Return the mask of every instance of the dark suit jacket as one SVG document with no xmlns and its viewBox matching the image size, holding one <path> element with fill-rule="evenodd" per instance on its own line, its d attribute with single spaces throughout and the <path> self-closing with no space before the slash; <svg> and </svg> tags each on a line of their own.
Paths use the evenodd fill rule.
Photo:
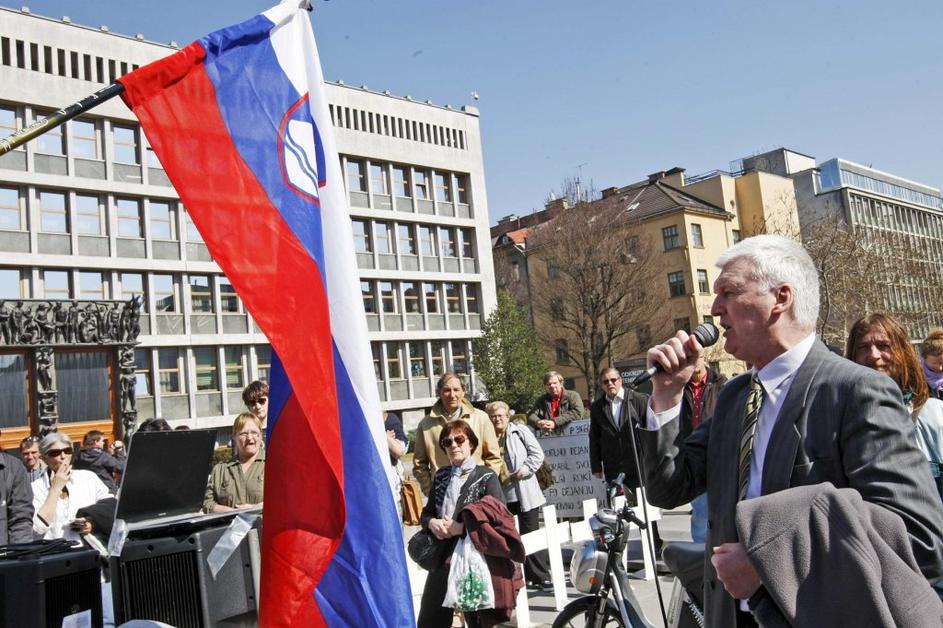
<svg viewBox="0 0 943 628">
<path fill-rule="evenodd" d="M 943 576 L 943 515 L 925 460 L 914 442 L 913 426 L 895 383 L 886 376 L 833 354 L 817 340 L 794 378 L 771 435 L 764 463 L 761 494 L 766 495 L 791 487 L 830 482 L 838 488 L 854 488 L 866 500 L 899 515 L 905 525 L 918 567 L 931 582 Z M 734 517 L 738 493 L 737 471 L 740 429 L 750 378 L 747 373 L 727 383 L 721 392 L 712 421 L 703 424 L 684 442 L 676 442 L 679 421 L 672 421 L 656 432 L 642 432 L 642 442 L 649 500 L 662 508 L 673 508 L 691 500 L 706 488 L 709 501 L 708 548 L 739 540 Z M 736 602 L 727 594 L 708 560 L 705 565 L 705 607 L 708 627 L 725 628 L 735 625 Z"/>
<path fill-rule="evenodd" d="M 625 473 L 624 484 L 635 489 L 639 486 L 635 454 L 632 447 L 632 424 L 644 419 L 649 396 L 624 388 L 624 400 L 622 405 L 619 427 L 617 427 L 611 412 L 611 407 L 605 395 L 593 402 L 590 409 L 589 448 L 591 471 L 597 473 L 604 471 L 607 482 L 615 478 L 620 472 Z"/>
</svg>

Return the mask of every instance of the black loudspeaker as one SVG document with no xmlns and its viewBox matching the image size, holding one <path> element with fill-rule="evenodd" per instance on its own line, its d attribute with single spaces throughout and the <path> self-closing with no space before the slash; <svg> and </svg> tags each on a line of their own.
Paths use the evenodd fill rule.
<svg viewBox="0 0 943 628">
<path fill-rule="evenodd" d="M 149 538 L 131 538 L 124 545 L 120 557 L 110 559 L 116 624 L 136 619 L 160 621 L 179 628 L 201 628 L 215 626 L 257 626 L 257 606 L 248 534 L 242 541 L 214 578 L 206 561 L 209 554 L 228 527 L 228 522 L 221 525 L 199 529 L 186 529 L 179 524 L 163 529 L 146 531 Z"/>
<path fill-rule="evenodd" d="M 91 611 L 93 626 L 102 626 L 101 574 L 98 551 L 88 548 L 80 548 L 55 554 L 0 560 L 0 626 L 61 628 L 64 617 L 87 610 Z"/>
</svg>

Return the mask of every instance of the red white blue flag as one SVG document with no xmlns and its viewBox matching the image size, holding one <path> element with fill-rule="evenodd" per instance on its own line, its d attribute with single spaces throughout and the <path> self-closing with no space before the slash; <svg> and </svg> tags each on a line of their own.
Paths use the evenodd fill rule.
<svg viewBox="0 0 943 628">
<path fill-rule="evenodd" d="M 123 77 L 124 99 L 136 116 L 215 260 L 229 278 L 278 356 L 271 395 L 265 485 L 260 623 L 265 626 L 412 626 L 414 619 L 400 527 L 388 480 L 389 460 L 359 284 L 351 224 L 319 60 L 308 14 L 291 0 L 242 23 L 208 35 L 176 53 Z"/>
</svg>

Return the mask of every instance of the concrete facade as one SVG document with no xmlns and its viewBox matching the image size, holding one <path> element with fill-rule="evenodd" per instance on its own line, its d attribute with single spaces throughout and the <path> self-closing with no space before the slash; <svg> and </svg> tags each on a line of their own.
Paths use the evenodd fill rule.
<svg viewBox="0 0 943 628">
<path fill-rule="evenodd" d="M 214 263 L 132 114 L 118 98 L 0 158 L 0 299 L 36 298 L 125 299 L 139 293 L 145 298 L 142 343 L 137 353 L 139 419 L 158 417 L 193 427 L 226 427 L 243 407 L 239 393 L 249 381 L 268 378 L 270 347 L 218 266 Z M 434 380 L 447 368 L 467 373 L 472 396 L 477 388 L 471 369 L 471 343 L 496 301 L 494 285 L 478 110 L 470 106 L 458 110 L 335 83 L 326 86 L 348 189 L 364 298 L 383 409 L 402 413 L 407 426 L 415 424 L 434 401 Z M 175 52 L 177 48 L 0 7 L 0 138 L 108 85 L 119 75 Z M 0 371 L 11 366 L 11 351 L 0 348 Z"/>
</svg>

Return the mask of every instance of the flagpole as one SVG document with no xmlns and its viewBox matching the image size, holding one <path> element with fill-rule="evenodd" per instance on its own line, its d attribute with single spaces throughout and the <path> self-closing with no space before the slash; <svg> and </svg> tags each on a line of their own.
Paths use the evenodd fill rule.
<svg viewBox="0 0 943 628">
<path fill-rule="evenodd" d="M 65 122 L 101 104 L 123 92 L 125 88 L 121 83 L 116 82 L 75 103 L 57 111 L 47 117 L 36 122 L 28 127 L 0 140 L 0 157 L 25 143 L 59 126 Z"/>
</svg>

